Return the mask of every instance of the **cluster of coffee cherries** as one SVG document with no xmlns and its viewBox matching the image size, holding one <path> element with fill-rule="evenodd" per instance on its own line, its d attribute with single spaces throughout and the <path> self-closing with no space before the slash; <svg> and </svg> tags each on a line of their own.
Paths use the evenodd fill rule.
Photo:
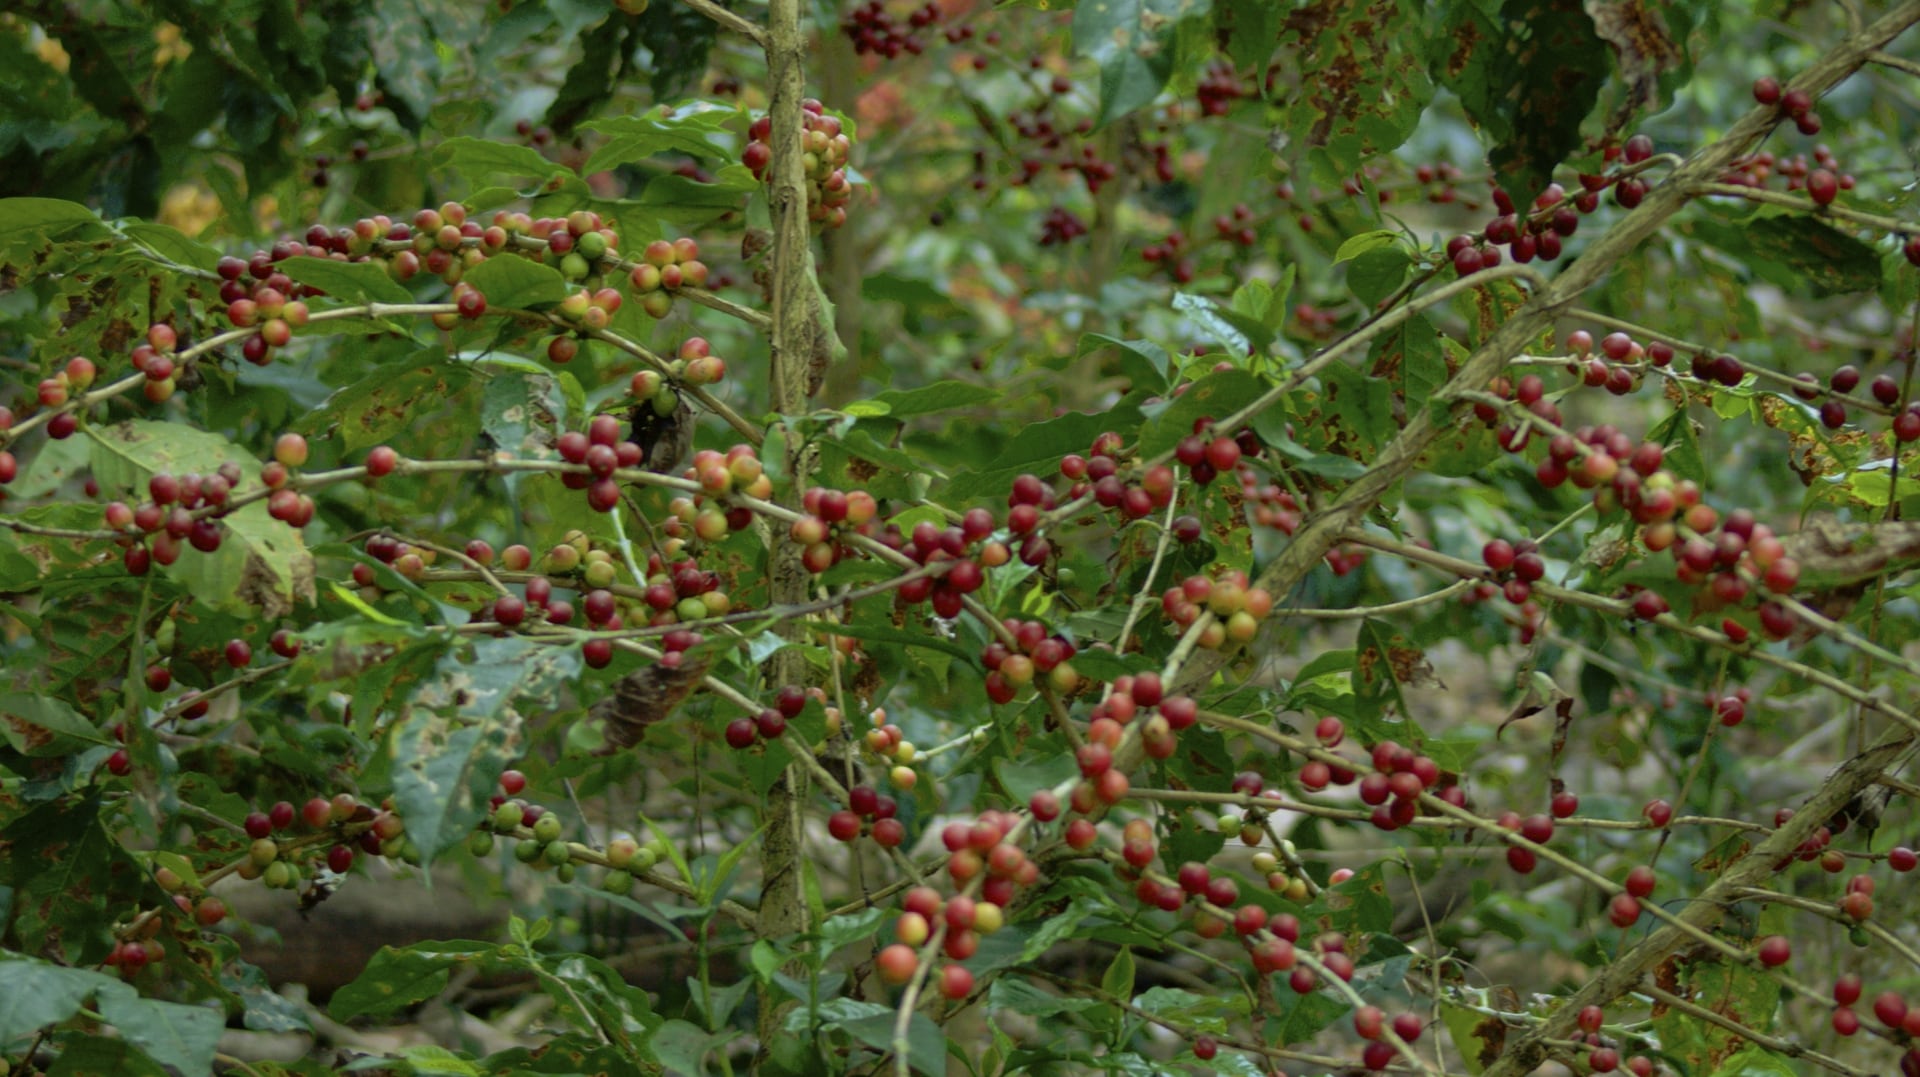
<svg viewBox="0 0 1920 1077">
<path fill-rule="evenodd" d="M 1613 1073 L 1623 1069 L 1634 1077 L 1651 1077 L 1657 1071 L 1653 1060 L 1644 1055 L 1636 1054 L 1623 1059 L 1616 1041 L 1602 1032 L 1607 1017 L 1603 1008 L 1597 1005 L 1586 1005 L 1575 1015 L 1579 1036 L 1574 1042 L 1586 1046 L 1585 1063 L 1592 1073 Z"/>
<path fill-rule="evenodd" d="M 597 512 L 609 512 L 620 503 L 621 487 L 613 476 L 616 469 L 640 467 L 645 455 L 641 446 L 622 437 L 623 429 L 621 422 L 614 415 L 603 414 L 592 417 L 585 432 L 569 431 L 556 438 L 555 450 L 564 462 L 586 466 L 586 472 L 565 472 L 560 476 L 567 489 L 586 490 L 588 505 Z"/>
<path fill-rule="evenodd" d="M 153 563 L 172 565 L 186 546 L 208 554 L 220 549 L 225 531 L 219 518 L 229 511 L 229 499 L 243 484 L 240 466 L 228 461 L 210 475 L 157 473 L 148 479 L 148 500 L 135 508 L 122 501 L 109 502 L 103 514 L 106 527 L 123 533 L 123 564 L 132 575 L 144 575 Z M 262 479 L 272 491 L 267 506 L 273 517 L 298 528 L 311 520 L 315 507 L 311 498 L 286 487 L 289 467 L 297 466 L 306 459 L 306 443 L 296 435 L 286 435 L 276 444 L 277 459 L 262 469 Z"/>
<path fill-rule="evenodd" d="M 763 740 L 773 740 L 784 736 L 789 721 L 804 712 L 809 697 L 825 702 L 825 693 L 817 689 L 810 692 L 793 685 L 783 687 L 776 695 L 775 706 L 761 709 L 755 716 L 735 718 L 724 727 L 723 737 L 728 746 L 736 750 L 746 750 Z"/>
<path fill-rule="evenodd" d="M 555 314 L 583 330 L 589 332 L 607 329 L 622 305 L 624 297 L 614 288 L 587 289 L 583 288 L 569 295 L 555 307 Z M 579 350 L 579 338 L 571 333 L 563 333 L 550 338 L 546 350 L 547 359 L 557 364 L 567 364 L 575 358 Z"/>
<path fill-rule="evenodd" d="M 1920 1038 L 1920 1007 L 1912 1006 L 1898 991 L 1887 990 L 1879 993 L 1873 999 L 1871 1007 L 1874 1016 L 1892 1035 L 1900 1037 L 1910 1044 Z M 1860 1031 L 1861 1019 L 1853 1007 L 1863 997 L 1864 983 L 1857 974 L 1848 973 L 1837 978 L 1831 989 L 1836 1006 L 1831 1019 L 1831 1027 L 1841 1036 L 1851 1037 Z M 1902 1075 L 1920 1074 L 1920 1046 L 1909 1046 L 1900 1058 L 1899 1071 Z"/>
<path fill-rule="evenodd" d="M 876 535 L 875 519 L 879 510 L 878 502 L 864 490 L 846 491 L 814 486 L 803 493 L 802 506 L 804 515 L 789 527 L 789 539 L 802 546 L 802 562 L 808 571 L 821 574 L 854 552 L 840 540 L 846 531 L 871 537 Z"/>
<path fill-rule="evenodd" d="M 1183 632 L 1200 619 L 1203 613 L 1212 613 L 1213 619 L 1202 631 L 1197 643 L 1202 647 L 1216 649 L 1248 643 L 1257 635 L 1260 625 L 1273 609 L 1273 598 L 1264 588 L 1254 587 L 1244 571 L 1227 568 L 1214 577 L 1196 574 L 1167 589 L 1162 595 L 1162 611 L 1172 624 Z"/>
<path fill-rule="evenodd" d="M 844 14 L 840 22 L 841 31 L 852 41 L 856 54 L 874 54 L 889 59 L 897 58 L 902 52 L 917 56 L 925 50 L 925 42 L 920 32 L 938 22 L 941 14 L 939 5 L 931 0 L 913 10 L 904 21 L 898 20 L 888 12 L 882 0 L 869 0 Z"/>
<path fill-rule="evenodd" d="M 942 952 L 949 962 L 940 968 L 938 987 L 942 997 L 955 1001 L 965 1000 L 974 990 L 974 974 L 961 963 L 978 951 L 980 937 L 998 932 L 1005 923 L 1004 905 L 958 893 L 945 899 L 933 887 L 923 886 L 910 889 L 902 898 L 901 913 L 894 925 L 895 942 L 882 949 L 875 959 L 876 971 L 883 982 L 899 986 L 911 980 L 919 965 L 918 952 L 938 929 L 944 929 Z M 1006 849 L 1019 856 L 1021 865 L 1034 867 L 1017 846 L 997 842 L 990 849 Z M 970 834 L 980 828 L 983 838 L 995 828 L 993 824 L 958 824 Z M 965 851 L 978 860 L 982 855 L 970 844 L 953 852 L 956 857 Z"/>
<path fill-rule="evenodd" d="M 1078 650 L 1072 641 L 1057 633 L 1050 633 L 1044 623 L 1009 618 L 1002 624 L 1013 641 L 1012 647 L 995 638 L 982 649 L 981 660 L 986 672 L 985 685 L 988 698 L 999 705 L 1010 702 L 1038 677 L 1046 677 L 1054 691 L 1067 695 L 1078 688 L 1080 679 L 1071 662 Z"/>
<path fill-rule="evenodd" d="M 1845 425 L 1848 417 L 1846 405 L 1831 394 L 1846 395 L 1858 388 L 1862 377 L 1859 369 L 1846 364 L 1829 374 L 1826 392 L 1822 392 L 1814 375 L 1804 372 L 1796 375 L 1795 396 L 1810 402 L 1828 396 L 1820 405 L 1819 414 L 1823 427 L 1837 429 Z M 1892 426 L 1896 438 L 1903 443 L 1920 439 L 1920 401 L 1913 401 L 1896 414 Z M 1902 392 L 1899 381 L 1892 374 L 1880 374 L 1869 383 L 1868 390 L 1874 401 L 1885 407 L 1897 407 Z"/>
<path fill-rule="evenodd" d="M 852 843 L 864 834 L 883 848 L 897 848 L 906 840 L 906 827 L 897 817 L 897 803 L 893 797 L 878 793 L 873 786 L 862 784 L 848 789 L 847 806 L 830 814 L 827 825 L 829 835 L 839 842 Z"/>
<path fill-rule="evenodd" d="M 1067 140 L 1089 134 L 1094 126 L 1090 117 L 1072 121 L 1053 115 L 1054 104 L 1072 95 L 1073 85 L 1066 76 L 1055 74 L 1048 82 L 1049 95 L 1043 95 L 1032 109 L 1008 113 L 1007 124 L 1014 134 L 1029 145 L 1022 148 L 1019 167 L 1010 180 L 1013 186 L 1028 186 L 1050 169 L 1063 173 L 1078 173 L 1091 195 L 1118 176 L 1118 165 L 1101 157 L 1094 146 L 1082 143 L 1075 149 Z M 984 176 L 984 156 L 976 153 L 976 189 Z M 1037 56 L 1031 64 L 1037 71 L 1041 64 Z"/>
<path fill-rule="evenodd" d="M 1459 184 L 1464 177 L 1463 171 L 1447 160 L 1416 165 L 1412 178 L 1423 189 L 1425 200 L 1434 204 L 1452 204 L 1460 199 Z M 1467 208 L 1476 208 L 1471 204 Z"/>
<path fill-rule="evenodd" d="M 1190 253 L 1187 237 L 1177 229 L 1168 233 L 1164 240 L 1147 245 L 1142 251 L 1142 259 L 1150 264 L 1163 266 L 1176 283 L 1190 283 L 1197 274 L 1197 265 Z"/>
<path fill-rule="evenodd" d="M 1616 204 L 1628 210 L 1638 206 L 1646 195 L 1646 182 L 1629 173 L 1581 174 L 1579 193 L 1570 195 L 1559 183 L 1552 184 L 1536 198 L 1526 214 L 1518 214 L 1512 199 L 1503 188 L 1493 187 L 1492 196 L 1497 214 L 1479 236 L 1457 235 L 1447 243 L 1446 256 L 1461 277 L 1502 263 L 1503 256 L 1523 265 L 1534 260 L 1553 261 L 1563 253 L 1565 240 L 1577 232 L 1582 216 L 1597 211 L 1601 192 L 1612 187 Z M 1646 135 L 1634 135 L 1622 146 L 1608 147 L 1607 160 L 1617 159 L 1632 167 L 1651 159 L 1655 146 Z"/>
<path fill-rule="evenodd" d="M 1822 127 L 1820 116 L 1814 109 L 1814 100 L 1805 90 L 1786 91 L 1777 79 L 1771 76 L 1763 76 L 1755 80 L 1752 90 L 1755 101 L 1761 105 L 1775 107 L 1786 117 L 1794 121 L 1797 128 L 1804 135 L 1812 136 L 1818 134 Z"/>
<path fill-rule="evenodd" d="M 1358 793 L 1362 802 L 1372 809 L 1371 822 L 1380 830 L 1391 831 L 1407 825 L 1421 814 L 1418 796 L 1429 791 L 1456 807 L 1466 807 L 1465 788 L 1451 782 L 1433 759 L 1388 739 L 1375 744 L 1369 754 L 1372 770 L 1361 777 L 1355 768 L 1312 758 L 1302 763 L 1296 778 L 1304 790 L 1317 793 L 1331 786 L 1347 786 L 1358 780 Z M 1318 719 L 1313 732 L 1317 743 L 1330 751 L 1343 743 L 1345 736 L 1344 722 L 1331 714 Z M 1257 795 L 1257 787 L 1250 792 Z"/>
<path fill-rule="evenodd" d="M 827 228 L 839 228 L 846 223 L 846 207 L 852 197 L 852 187 L 846 173 L 851 144 L 838 118 L 825 113 L 823 103 L 810 98 L 802 101 L 802 139 L 803 169 L 808 182 L 808 212 L 810 221 Z M 762 116 L 753 121 L 749 128 L 749 141 L 742 153 L 742 161 L 757 179 L 767 182 L 772 157 L 770 117 Z"/>
<path fill-rule="evenodd" d="M 911 766 L 920 755 L 916 744 L 904 738 L 904 732 L 898 724 L 891 721 L 884 708 L 875 708 L 867 716 L 868 727 L 860 742 L 868 763 L 888 767 L 888 780 L 898 790 L 911 790 L 917 782 L 919 773 Z M 836 723 L 829 721 L 829 732 L 833 731 Z M 833 711 L 829 708 L 830 720 Z"/>
<path fill-rule="evenodd" d="M 1852 190 L 1856 184 L 1855 176 L 1842 170 L 1830 148 L 1822 143 L 1814 148 L 1811 162 L 1804 152 L 1781 158 L 1766 150 L 1736 158 L 1720 178 L 1721 183 L 1765 190 L 1771 178 L 1778 176 L 1786 180 L 1784 189 L 1790 192 L 1805 190 L 1820 204 L 1829 204 L 1840 191 Z"/>
<path fill-rule="evenodd" d="M 1218 60 L 1208 66 L 1198 84 L 1196 92 L 1202 116 L 1210 117 L 1227 115 L 1235 101 L 1249 95 L 1252 91 L 1246 80 L 1239 73 L 1230 61 Z"/>
<path fill-rule="evenodd" d="M 662 239 L 649 242 L 642 252 L 640 260 L 629 273 L 629 281 L 645 312 L 655 319 L 665 318 L 670 311 L 674 296 L 684 287 L 701 288 L 707 284 L 710 269 L 700 260 L 698 243 L 688 236 L 669 241 Z"/>
<path fill-rule="evenodd" d="M 513 839 L 512 850 L 515 860 L 537 871 L 553 871 L 557 880 L 566 884 L 577 876 L 578 864 L 596 861 L 596 850 L 587 844 L 566 840 L 565 827 L 557 814 L 517 797 L 527 783 L 524 775 L 516 770 L 506 770 L 499 779 L 499 791 L 490 799 L 491 814 L 469 840 L 468 851 L 477 857 L 492 853 L 496 835 Z M 597 857 L 608 869 L 600 884 L 605 892 L 623 896 L 631 891 L 636 874 L 643 874 L 670 857 L 671 848 L 663 838 L 656 837 L 643 844 L 624 834 L 610 839 Z"/>
<path fill-rule="evenodd" d="M 1142 519 L 1171 504 L 1176 492 L 1176 477 L 1172 468 L 1162 464 L 1145 466 L 1125 444 L 1117 432 L 1103 432 L 1094 439 L 1087 455 L 1069 454 L 1061 460 L 1060 473 L 1071 482 L 1067 497 L 1074 502 L 1090 495 L 1101 508 L 1115 510 L 1127 521 Z"/>
<path fill-rule="evenodd" d="M 1140 722 L 1142 748 L 1150 758 L 1162 760 L 1172 757 L 1177 748 L 1176 734 L 1192 726 L 1200 717 L 1197 702 L 1187 695 L 1168 695 L 1158 674 L 1146 672 L 1117 678 L 1106 697 L 1097 704 L 1089 716 L 1087 753 L 1078 758 L 1083 780 L 1070 794 L 1073 811 L 1084 814 L 1091 812 L 1097 803 L 1113 803 L 1107 798 L 1125 790 L 1107 787 L 1113 780 L 1103 776 L 1113 772 L 1103 769 L 1102 754 L 1094 745 L 1104 743 L 1117 748 L 1119 734 L 1128 723 Z"/>
<path fill-rule="evenodd" d="M 937 616 L 950 619 L 959 616 L 967 596 L 984 584 L 984 571 L 1009 562 L 1015 553 L 1006 542 L 994 537 L 997 523 L 992 511 L 978 506 L 964 513 L 960 522 L 943 528 L 924 520 L 915 524 L 910 535 L 903 536 L 896 525 L 889 524 L 876 536 L 879 541 L 924 566 L 949 565 L 943 574 L 914 576 L 901 583 L 896 592 L 901 602 L 912 605 L 927 601 Z M 1022 538 L 1018 554 L 1023 563 L 1038 567 L 1051 555 L 1051 544 L 1034 531 L 1038 524 L 1038 506 L 1052 495 L 1035 476 L 1023 475 L 1014 480 L 1012 497 L 1020 499 L 1008 513 L 1008 529 Z"/>
<path fill-rule="evenodd" d="M 1055 204 L 1043 215 L 1039 245 L 1045 247 L 1064 245 L 1088 234 L 1088 226 L 1078 215 L 1062 206 Z"/>
<path fill-rule="evenodd" d="M 737 444 L 726 451 L 703 450 L 697 451 L 683 476 L 700 484 L 701 492 L 691 496 L 676 497 L 669 504 L 670 517 L 665 532 L 670 537 L 681 537 L 689 534 L 707 542 L 717 541 L 730 532 L 743 530 L 752 524 L 753 512 L 743 505 L 728 505 L 728 499 L 737 492 L 746 496 L 764 499 L 772 494 L 772 480 L 765 474 L 763 465 L 751 445 Z"/>
</svg>

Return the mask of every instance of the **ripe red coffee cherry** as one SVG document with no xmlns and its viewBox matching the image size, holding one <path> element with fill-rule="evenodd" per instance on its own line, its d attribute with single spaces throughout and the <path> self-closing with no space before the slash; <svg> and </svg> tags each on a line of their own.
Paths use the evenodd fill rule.
<svg viewBox="0 0 1920 1077">
<path fill-rule="evenodd" d="M 1647 803 L 1643 810 L 1644 817 L 1655 827 L 1666 827 L 1670 822 L 1673 815 L 1673 809 L 1670 803 L 1662 799 L 1656 799 Z"/>
<path fill-rule="evenodd" d="M 243 821 L 243 828 L 250 839 L 266 838 L 271 834 L 274 828 L 269 815 L 262 812 L 256 811 L 248 814 Z"/>
<path fill-rule="evenodd" d="M 1555 819 L 1566 819 L 1577 813 L 1579 805 L 1579 798 L 1573 793 L 1564 791 L 1553 795 L 1550 804 L 1550 812 Z"/>
<path fill-rule="evenodd" d="M 1212 1036 L 1202 1035 L 1193 1040 L 1192 1051 L 1196 1058 L 1202 1061 L 1209 1061 L 1216 1057 L 1218 1050 L 1218 1043 Z"/>
<path fill-rule="evenodd" d="M 1656 884 L 1656 875 L 1649 865 L 1637 865 L 1628 873 L 1625 883 L 1626 892 L 1637 898 L 1645 899 L 1652 893 Z"/>
<path fill-rule="evenodd" d="M 1623 929 L 1631 927 L 1638 920 L 1640 913 L 1640 903 L 1632 894 L 1623 893 L 1614 895 L 1609 904 L 1609 920 L 1617 927 Z"/>
<path fill-rule="evenodd" d="M 1777 105 L 1782 99 L 1782 88 L 1778 80 L 1771 76 L 1762 76 L 1754 81 L 1752 88 L 1753 96 L 1757 103 L 1768 106 Z"/>
<path fill-rule="evenodd" d="M 1874 1001 L 1873 1007 L 1875 1015 L 1883 1024 L 1890 1028 L 1900 1027 L 1908 1012 L 1908 1005 L 1902 996 L 1896 992 L 1886 991 L 1878 995 Z"/>
<path fill-rule="evenodd" d="M 1904 846 L 1900 846 L 1889 851 L 1887 858 L 1888 865 L 1893 871 L 1901 873 L 1911 872 L 1916 866 L 1920 866 L 1920 855 L 1913 850 Z"/>
<path fill-rule="evenodd" d="M 1777 967 L 1784 964 L 1791 958 L 1792 950 L 1789 940 L 1782 936 L 1774 935 L 1767 937 L 1760 942 L 1756 952 L 1762 964 L 1768 967 Z"/>
<path fill-rule="evenodd" d="M 1842 1036 L 1852 1036 L 1858 1032 L 1860 1025 L 1860 1020 L 1856 1012 L 1849 1008 L 1842 1007 L 1834 1011 L 1831 1020 L 1832 1027 L 1836 1033 Z"/>
<path fill-rule="evenodd" d="M 1604 1022 L 1604 1011 L 1599 1005 L 1587 1005 L 1580 1010 L 1577 1016 L 1578 1027 L 1584 1032 L 1591 1034 L 1599 1032 Z"/>
<path fill-rule="evenodd" d="M 737 750 L 743 750 L 752 746 L 758 739 L 758 729 L 754 719 L 742 717 L 730 721 L 724 729 L 724 739 L 729 746 Z"/>
<path fill-rule="evenodd" d="M 884 948 L 876 958 L 876 970 L 884 982 L 897 986 L 907 983 L 912 977 L 918 964 L 918 957 L 914 948 L 901 943 L 895 943 Z"/>
<path fill-rule="evenodd" d="M 365 463 L 368 475 L 372 477 L 380 477 L 392 473 L 397 465 L 399 458 L 397 452 L 390 447 L 382 445 L 376 447 L 368 453 Z"/>
<path fill-rule="evenodd" d="M 1842 1006 L 1850 1006 L 1858 1001 L 1862 992 L 1862 979 L 1857 974 L 1847 973 L 1836 979 L 1833 988 L 1833 996 L 1836 1003 Z"/>
</svg>

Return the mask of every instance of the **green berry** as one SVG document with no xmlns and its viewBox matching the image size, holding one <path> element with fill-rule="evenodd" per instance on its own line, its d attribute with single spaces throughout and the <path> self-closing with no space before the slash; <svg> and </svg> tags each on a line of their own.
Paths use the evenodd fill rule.
<svg viewBox="0 0 1920 1077">
<path fill-rule="evenodd" d="M 562 825 L 560 819 L 555 815 L 550 813 L 544 815 L 534 823 L 533 828 L 534 837 L 543 843 L 552 842 L 559 838 L 562 832 Z"/>
</svg>

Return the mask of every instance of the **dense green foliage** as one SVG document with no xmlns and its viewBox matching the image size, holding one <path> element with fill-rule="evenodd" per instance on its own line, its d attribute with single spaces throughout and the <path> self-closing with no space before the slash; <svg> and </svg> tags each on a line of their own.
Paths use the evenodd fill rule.
<svg viewBox="0 0 1920 1077">
<path fill-rule="evenodd" d="M 583 0 L 78 3 L 0 13 L 0 1073 L 1341 1073 L 1855 1074 L 1920 1071 L 1910 872 L 1920 531 L 1913 530 L 1920 224 L 1913 207 L 1919 7 L 1629 0 L 928 2 L 924 7 Z M 338 908 L 364 892 L 375 907 L 477 908 L 472 938 L 435 924 L 360 958 Z M 301 948 L 334 952 L 333 983 L 280 983 Z"/>
</svg>

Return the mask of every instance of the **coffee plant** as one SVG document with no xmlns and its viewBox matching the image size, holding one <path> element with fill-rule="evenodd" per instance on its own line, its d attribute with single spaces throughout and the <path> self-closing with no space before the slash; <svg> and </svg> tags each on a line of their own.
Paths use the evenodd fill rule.
<svg viewBox="0 0 1920 1077">
<path fill-rule="evenodd" d="M 1082 0 L 1078 2 L 597 0 L 22 3 L 0 19 L 0 1074 L 1545 1074 L 1920 1074 L 1920 942 L 1911 890 L 1920 734 L 1920 483 L 1920 213 L 1920 2 Z"/>
</svg>

